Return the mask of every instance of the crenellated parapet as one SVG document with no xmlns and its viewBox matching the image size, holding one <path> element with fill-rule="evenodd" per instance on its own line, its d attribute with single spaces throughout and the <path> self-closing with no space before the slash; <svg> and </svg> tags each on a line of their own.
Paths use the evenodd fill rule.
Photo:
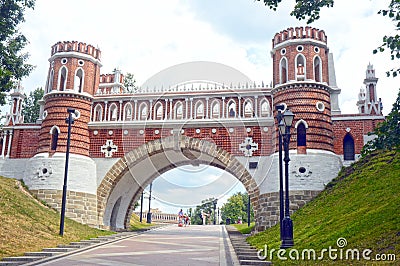
<svg viewBox="0 0 400 266">
<path fill-rule="evenodd" d="M 321 30 L 308 26 L 304 27 L 294 27 L 296 28 L 291 27 L 278 33 L 276 33 L 272 41 L 273 48 L 274 48 L 281 43 L 282 43 L 289 40 L 306 39 L 313 39 L 319 42 L 325 43 L 326 45 L 327 41 L 327 37 L 324 30 Z"/>
<path fill-rule="evenodd" d="M 100 49 L 96 48 L 92 45 L 81 42 L 75 41 L 62 41 L 64 42 L 59 42 L 52 46 L 51 52 L 51 56 L 52 56 L 57 53 L 64 52 L 74 52 L 83 53 L 91 56 L 99 60 L 101 59 L 101 53 Z"/>
</svg>

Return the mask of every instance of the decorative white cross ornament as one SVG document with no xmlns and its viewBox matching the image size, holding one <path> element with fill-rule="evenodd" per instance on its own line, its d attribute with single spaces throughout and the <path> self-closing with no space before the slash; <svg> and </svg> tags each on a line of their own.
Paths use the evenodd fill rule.
<svg viewBox="0 0 400 266">
<path fill-rule="evenodd" d="M 118 146 L 113 143 L 113 140 L 106 140 L 106 144 L 102 146 L 101 147 L 101 152 L 105 154 L 105 157 L 112 157 L 113 153 L 118 151 Z"/>
<path fill-rule="evenodd" d="M 252 156 L 254 151 L 258 150 L 258 143 L 253 142 L 253 139 L 250 137 L 246 137 L 244 141 L 240 144 L 239 145 L 239 150 L 243 152 L 245 156 L 249 157 Z"/>
</svg>

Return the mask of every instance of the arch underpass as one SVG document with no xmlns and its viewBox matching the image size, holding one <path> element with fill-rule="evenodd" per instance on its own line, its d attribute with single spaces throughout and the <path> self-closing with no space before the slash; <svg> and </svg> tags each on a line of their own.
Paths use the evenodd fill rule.
<svg viewBox="0 0 400 266">
<path fill-rule="evenodd" d="M 99 224 L 107 228 L 118 229 L 125 229 L 129 227 L 129 221 L 133 211 L 134 204 L 139 198 L 143 189 L 155 179 L 164 173 L 179 166 L 188 165 L 192 165 L 196 166 L 201 164 L 214 166 L 228 172 L 238 179 L 243 185 L 248 193 L 255 213 L 256 223 L 258 206 L 259 189 L 255 181 L 251 175 L 241 163 L 233 156 L 213 143 L 209 141 L 178 135 L 167 137 L 148 142 L 128 153 L 114 164 L 106 174 L 97 190 L 97 205 Z"/>
</svg>

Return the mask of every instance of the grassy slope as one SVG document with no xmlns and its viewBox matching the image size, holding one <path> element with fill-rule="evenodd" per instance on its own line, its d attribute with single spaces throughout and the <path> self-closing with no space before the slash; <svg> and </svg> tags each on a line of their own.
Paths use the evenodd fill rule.
<svg viewBox="0 0 400 266">
<path fill-rule="evenodd" d="M 19 188 L 15 179 L 8 179 L 0 176 L 0 258 L 10 256 L 21 255 L 25 252 L 32 251 L 39 251 L 44 248 L 55 247 L 59 244 L 86 239 L 103 235 L 112 234 L 112 232 L 99 230 L 90 227 L 73 221 L 69 219 L 65 219 L 64 237 L 59 236 L 59 230 L 60 214 L 51 209 L 42 206 L 31 197 L 23 193 Z"/>
<path fill-rule="evenodd" d="M 140 221 L 140 217 L 138 215 L 134 214 L 132 214 L 130 221 L 130 230 L 135 231 L 135 230 L 139 230 L 147 227 L 154 226 L 154 223 L 150 224 L 146 223 L 145 218 L 141 223 Z"/>
<path fill-rule="evenodd" d="M 251 233 L 251 232 L 254 228 L 255 227 L 255 223 L 253 221 L 251 224 L 250 222 L 250 226 L 249 228 L 247 223 L 241 224 L 232 224 L 237 230 L 243 234 L 247 234 Z"/>
<path fill-rule="evenodd" d="M 368 248 L 373 251 L 373 255 L 380 253 L 397 254 L 397 263 L 400 263 L 400 153 L 392 151 L 368 157 L 341 171 L 336 179 L 332 181 L 322 193 L 314 200 L 298 211 L 292 216 L 294 227 L 294 234 L 295 248 L 299 250 L 310 248 L 319 251 L 330 246 L 337 249 L 336 240 L 341 237 L 346 238 L 348 244 L 345 248 L 356 248 L 360 250 Z M 248 242 L 260 248 L 264 248 L 264 244 L 268 244 L 268 249 L 274 248 L 278 249 L 280 245 L 279 234 L 279 227 L 276 226 L 249 238 Z M 349 261 L 339 261 L 339 264 L 348 265 Z M 274 259 L 274 264 L 283 264 L 280 260 Z M 334 263 L 328 260 L 322 264 L 329 264 Z M 309 265 L 314 264 L 309 261 L 302 263 Z M 354 263 L 364 265 L 366 261 Z M 314 263 L 321 265 L 321 261 Z M 292 263 L 298 265 L 299 261 Z M 284 264 L 288 264 L 288 260 Z"/>
</svg>

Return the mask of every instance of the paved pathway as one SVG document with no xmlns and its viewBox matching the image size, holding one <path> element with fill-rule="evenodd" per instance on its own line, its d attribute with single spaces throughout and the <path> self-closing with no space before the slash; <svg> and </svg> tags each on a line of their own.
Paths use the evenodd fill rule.
<svg viewBox="0 0 400 266">
<path fill-rule="evenodd" d="M 186 227 L 180 227 L 173 225 L 152 230 L 143 234 L 98 247 L 76 254 L 42 264 L 41 265 L 128 265 L 169 265 L 173 266 L 184 265 L 239 265 L 237 261 L 236 256 L 232 251 L 232 247 L 228 236 L 224 227 L 219 225 L 199 226 L 193 225 Z"/>
</svg>

